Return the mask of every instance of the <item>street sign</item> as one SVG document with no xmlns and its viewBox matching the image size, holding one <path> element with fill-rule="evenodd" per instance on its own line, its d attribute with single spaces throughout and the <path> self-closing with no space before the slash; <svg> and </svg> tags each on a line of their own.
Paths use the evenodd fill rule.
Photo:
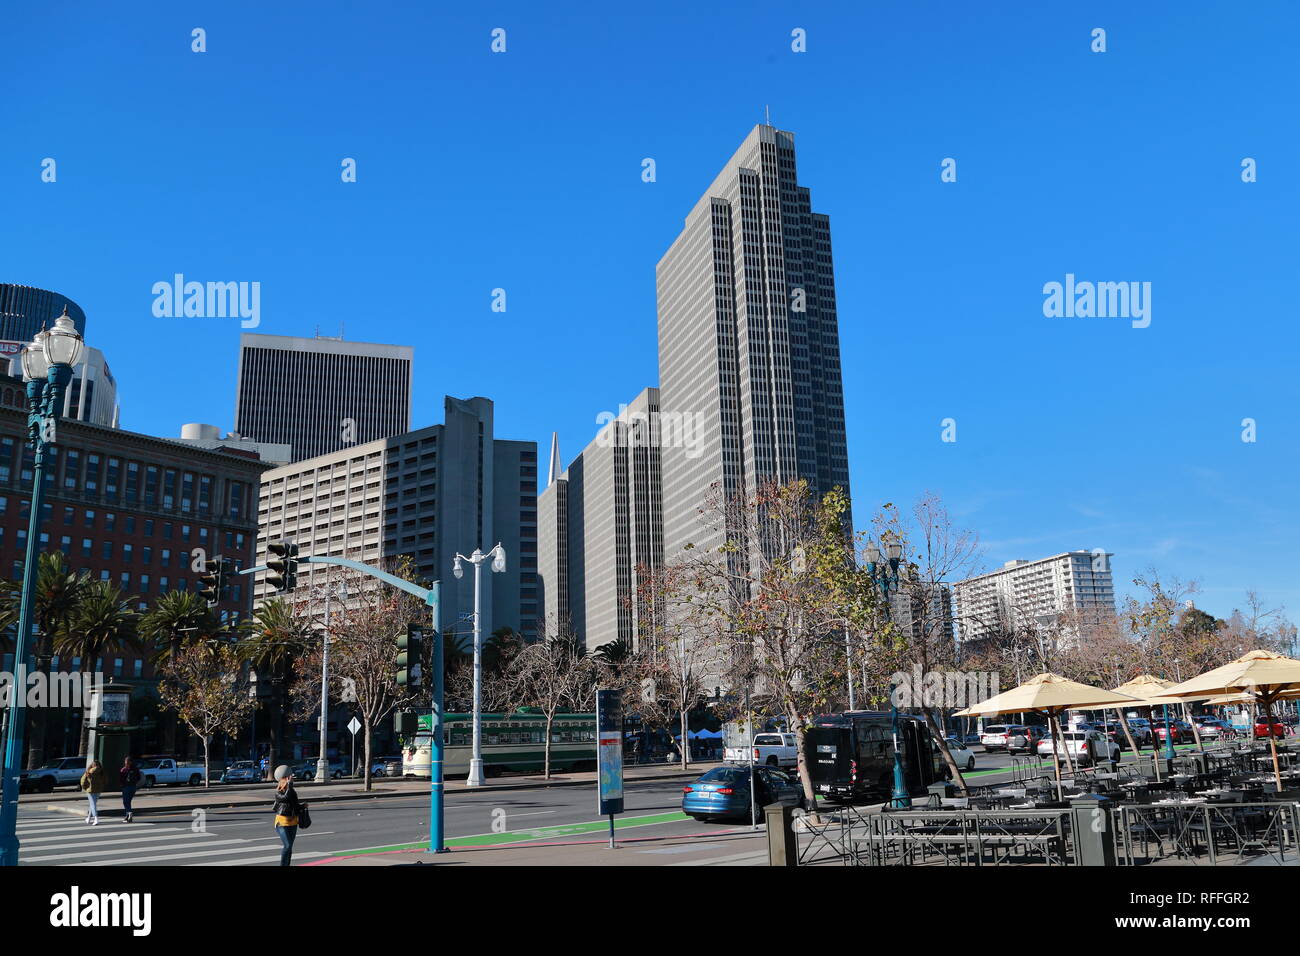
<svg viewBox="0 0 1300 956">
<path fill-rule="evenodd" d="M 355 716 L 354 716 L 346 727 L 354 737 L 358 732 L 362 726 Z"/>
<path fill-rule="evenodd" d="M 598 690 L 596 704 L 599 814 L 610 816 L 611 830 L 611 847 L 613 844 L 613 815 L 624 811 L 623 786 L 623 735 L 622 692 L 618 690 Z"/>
</svg>

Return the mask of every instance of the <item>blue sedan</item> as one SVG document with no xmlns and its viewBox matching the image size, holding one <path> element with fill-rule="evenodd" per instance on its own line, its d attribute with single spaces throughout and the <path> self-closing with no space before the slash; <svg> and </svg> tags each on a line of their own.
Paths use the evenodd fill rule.
<svg viewBox="0 0 1300 956">
<path fill-rule="evenodd" d="M 750 767 L 730 765 L 711 769 L 691 784 L 683 788 L 682 811 L 698 820 L 711 820 L 731 818 L 748 818 L 751 813 Z M 756 767 L 752 770 L 756 783 L 753 801 L 757 814 L 761 816 L 764 806 L 776 803 L 797 807 L 804 806 L 804 793 L 798 780 L 775 768 Z"/>
</svg>

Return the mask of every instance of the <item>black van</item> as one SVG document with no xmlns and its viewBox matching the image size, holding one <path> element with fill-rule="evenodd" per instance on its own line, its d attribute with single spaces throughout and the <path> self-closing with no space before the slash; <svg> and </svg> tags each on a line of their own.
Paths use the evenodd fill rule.
<svg viewBox="0 0 1300 956">
<path fill-rule="evenodd" d="M 893 789 L 894 755 L 891 712 L 852 711 L 817 717 L 804 734 L 805 758 L 816 795 L 832 802 L 890 799 Z M 903 749 L 903 768 L 909 795 L 925 795 L 928 785 L 944 779 L 942 753 L 934 743 L 924 719 L 910 714 L 898 714 L 900 744 Z"/>
</svg>

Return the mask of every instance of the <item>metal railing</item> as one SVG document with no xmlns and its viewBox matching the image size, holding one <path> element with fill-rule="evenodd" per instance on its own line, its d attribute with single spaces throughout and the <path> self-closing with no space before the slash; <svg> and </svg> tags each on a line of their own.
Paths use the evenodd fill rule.
<svg viewBox="0 0 1300 956">
<path fill-rule="evenodd" d="M 880 866 L 937 864 L 974 866 L 1015 864 L 1068 865 L 1072 860 L 1068 809 L 1042 810 L 902 810 L 872 815 L 861 835 L 850 835 L 851 862 L 857 865 Z"/>
<path fill-rule="evenodd" d="M 1123 805 L 1115 811 L 1116 860 L 1119 865 L 1137 865 L 1168 861 L 1197 865 L 1203 861 L 1211 865 L 1243 864 L 1267 856 L 1280 865 L 1290 856 L 1300 857 L 1296 836 L 1300 831 L 1300 805 L 1292 802 L 1268 802 L 1264 803 L 1190 803 Z"/>
</svg>

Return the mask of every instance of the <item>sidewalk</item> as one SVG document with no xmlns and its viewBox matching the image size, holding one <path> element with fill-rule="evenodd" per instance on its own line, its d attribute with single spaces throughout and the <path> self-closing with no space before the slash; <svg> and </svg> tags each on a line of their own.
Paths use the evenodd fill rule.
<svg viewBox="0 0 1300 956">
<path fill-rule="evenodd" d="M 412 865 L 493 866 L 695 866 L 706 865 L 739 866 L 768 866 L 768 851 L 765 831 L 753 832 L 746 828 L 706 834 L 681 835 L 668 837 L 639 837 L 620 832 L 616 835 L 616 847 L 611 850 L 607 838 L 577 841 L 533 841 L 503 845 L 455 847 L 445 854 L 433 854 L 425 850 L 396 850 L 342 854 L 304 864 L 310 866 L 408 866 Z"/>
<path fill-rule="evenodd" d="M 138 790 L 133 802 L 135 815 L 182 811 L 200 807 L 264 806 L 272 797 L 273 783 L 216 785 L 210 788 L 162 787 Z M 302 798 L 313 803 L 346 800 L 398 797 L 429 796 L 429 780 L 400 780 L 381 777 L 373 779 L 373 790 L 366 791 L 361 781 L 351 779 L 321 784 L 306 782 L 295 784 Z M 556 787 L 595 786 L 598 775 L 595 771 L 555 774 L 549 780 L 538 774 L 492 778 L 481 787 L 469 788 L 463 779 L 449 780 L 445 785 L 448 799 L 455 795 Z M 678 765 L 638 765 L 625 769 L 625 783 L 693 779 L 718 763 L 693 762 L 689 771 L 682 771 Z M 84 813 L 85 795 L 75 790 L 62 790 L 52 793 L 33 793 L 20 795 L 20 807 Z M 110 803 L 121 798 L 117 792 L 108 792 L 101 797 Z"/>
</svg>

